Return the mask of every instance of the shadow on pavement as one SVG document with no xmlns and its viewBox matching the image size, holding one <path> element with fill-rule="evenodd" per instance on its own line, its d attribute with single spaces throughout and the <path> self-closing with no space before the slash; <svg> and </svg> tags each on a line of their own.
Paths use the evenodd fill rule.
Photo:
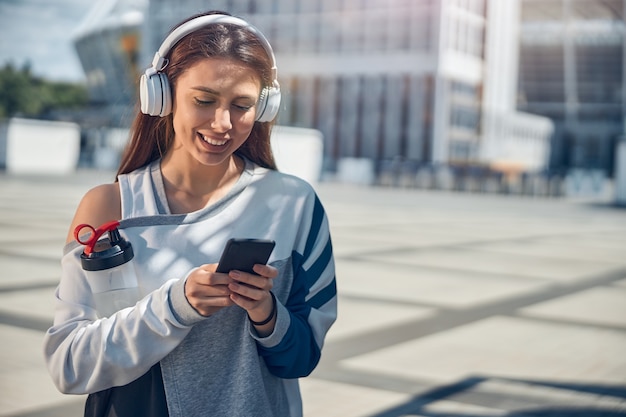
<svg viewBox="0 0 626 417">
<path fill-rule="evenodd" d="M 406 403 L 370 416 L 371 417 L 407 417 L 412 416 L 435 417 L 482 417 L 489 416 L 526 417 L 626 417 L 626 386 L 584 384 L 475 376 L 467 378 L 457 383 L 439 387 L 414 397 Z M 433 410 L 432 405 L 441 401 L 452 401 L 458 404 L 466 404 L 469 408 L 478 407 L 493 408 L 492 412 L 483 414 L 472 412 L 449 412 Z M 556 397 L 553 393 L 549 397 L 545 395 L 546 390 L 559 391 L 561 395 Z M 607 398 L 613 398 L 613 404 L 607 404 Z"/>
</svg>

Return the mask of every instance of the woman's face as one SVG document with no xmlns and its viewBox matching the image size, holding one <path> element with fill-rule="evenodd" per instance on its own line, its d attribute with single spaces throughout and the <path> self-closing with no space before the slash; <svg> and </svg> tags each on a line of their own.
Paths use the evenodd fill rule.
<svg viewBox="0 0 626 417">
<path fill-rule="evenodd" d="M 175 143 L 170 152 L 178 153 L 177 158 L 194 160 L 205 166 L 212 166 L 228 163 L 231 155 L 245 142 L 254 126 L 256 107 L 260 92 L 261 81 L 259 75 L 251 69 L 234 60 L 211 58 L 207 58 L 200 61 L 179 76 L 175 87 L 173 109 L 173 124 L 175 135 Z"/>
</svg>

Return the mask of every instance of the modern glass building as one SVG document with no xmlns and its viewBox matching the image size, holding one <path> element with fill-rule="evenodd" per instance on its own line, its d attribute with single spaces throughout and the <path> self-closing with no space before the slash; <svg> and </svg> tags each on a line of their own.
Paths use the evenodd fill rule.
<svg viewBox="0 0 626 417">
<path fill-rule="evenodd" d="M 150 65 L 153 55 L 172 26 L 192 14 L 212 10 L 222 10 L 247 19 L 267 36 L 275 51 L 283 100 L 277 124 L 317 129 L 323 133 L 326 170 L 333 170 L 345 158 L 372 161 L 376 171 L 399 170 L 414 176 L 420 168 L 437 166 L 478 167 L 493 169 L 514 166 L 523 171 L 536 171 L 545 168 L 552 125 L 548 118 L 518 113 L 516 109 L 520 0 L 188 0 L 181 2 L 163 0 L 106 0 L 106 16 L 126 14 L 120 12 L 143 6 L 143 25 L 127 25 L 119 18 L 117 26 L 103 25 L 104 19 L 94 18 L 86 20 L 84 34 L 76 44 L 94 95 L 112 103 L 134 103 L 138 72 Z M 119 73 L 128 74 L 128 79 L 120 79 Z"/>
<path fill-rule="evenodd" d="M 141 31 L 148 0 L 98 0 L 73 33 L 75 47 L 86 77 L 87 86 L 92 103 L 99 109 L 102 119 L 117 125 L 137 98 L 137 82 L 141 68 L 139 63 Z"/>
<path fill-rule="evenodd" d="M 327 167 L 331 169 L 341 158 L 365 158 L 375 161 L 379 167 L 390 161 L 416 167 L 422 164 L 486 164 L 499 155 L 497 146 L 483 151 L 485 141 L 481 119 L 484 87 L 491 82 L 502 84 L 503 77 L 514 91 L 516 72 L 495 72 L 485 79 L 485 51 L 489 4 L 483 0 L 227 0 L 172 2 L 165 0 L 152 0 L 149 5 L 144 28 L 143 61 L 149 63 L 169 27 L 192 13 L 213 9 L 223 10 L 246 18 L 265 33 L 276 52 L 283 98 L 278 124 L 319 129 L 324 135 Z M 544 146 L 551 130 L 540 127 L 529 133 Z M 499 108 L 491 113 L 498 119 L 509 117 L 514 108 L 514 93 L 507 103 L 506 115 Z M 505 121 L 506 132 L 511 133 L 511 122 Z M 491 101 L 490 108 L 499 106 L 498 101 Z M 523 123 L 533 126 L 535 119 Z"/>
<path fill-rule="evenodd" d="M 276 53 L 283 100 L 278 124 L 319 129 L 325 137 L 325 158 L 331 165 L 340 158 L 351 157 L 379 160 L 401 157 L 418 161 L 445 158 L 433 147 L 432 137 L 435 132 L 434 101 L 439 27 L 434 16 L 441 12 L 439 2 L 432 0 L 318 0 L 277 0 L 243 1 L 239 0 L 170 2 L 165 0 L 150 1 L 145 30 L 147 36 L 144 50 L 155 51 L 168 28 L 177 21 L 195 12 L 211 9 L 224 10 L 245 18 L 259 28 L 268 38 Z M 480 55 L 483 23 L 478 16 L 479 22 L 475 28 L 475 45 L 468 46 L 470 53 Z M 454 134 L 461 136 L 476 127 L 477 115 L 474 105 L 467 107 L 469 129 Z M 463 1 L 476 10 L 467 12 L 479 16 L 483 13 L 482 0 Z M 463 94 L 476 96 L 476 88 L 469 84 Z M 463 85 L 453 87 L 463 91 Z M 459 111 L 466 109 L 459 104 Z"/>
<path fill-rule="evenodd" d="M 615 145 L 619 137 L 626 132 L 626 27 L 624 21 L 626 5 L 624 0 L 523 0 L 521 12 L 520 65 L 519 76 L 518 107 L 525 111 L 546 116 L 554 121 L 555 131 L 551 148 L 550 166 L 552 170 L 565 171 L 573 169 L 596 169 L 612 176 Z"/>
</svg>

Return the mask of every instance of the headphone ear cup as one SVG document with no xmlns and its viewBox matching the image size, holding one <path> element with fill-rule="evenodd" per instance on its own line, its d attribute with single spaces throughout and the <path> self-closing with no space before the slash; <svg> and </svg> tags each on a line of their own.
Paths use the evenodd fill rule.
<svg viewBox="0 0 626 417">
<path fill-rule="evenodd" d="M 281 97 L 281 93 L 279 88 L 273 87 L 265 87 L 262 91 L 257 104 L 257 110 L 256 121 L 261 122 L 271 122 L 277 115 L 280 107 Z"/>
<path fill-rule="evenodd" d="M 147 72 L 140 78 L 140 103 L 142 113 L 150 115 L 163 117 L 167 115 L 171 112 L 171 89 L 166 75 L 158 72 L 149 75 Z"/>
</svg>

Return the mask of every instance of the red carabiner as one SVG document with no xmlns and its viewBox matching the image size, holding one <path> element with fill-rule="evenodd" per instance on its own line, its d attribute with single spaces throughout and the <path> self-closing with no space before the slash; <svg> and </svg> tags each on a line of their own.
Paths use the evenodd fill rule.
<svg viewBox="0 0 626 417">
<path fill-rule="evenodd" d="M 111 221 L 106 223 L 95 229 L 94 227 L 88 224 L 81 224 L 77 226 L 74 230 L 74 236 L 77 241 L 82 245 L 86 246 L 84 253 L 88 255 L 92 253 L 95 245 L 100 238 L 103 234 L 119 227 L 119 221 Z M 80 232 L 84 229 L 88 229 L 87 239 L 80 237 Z"/>
</svg>

